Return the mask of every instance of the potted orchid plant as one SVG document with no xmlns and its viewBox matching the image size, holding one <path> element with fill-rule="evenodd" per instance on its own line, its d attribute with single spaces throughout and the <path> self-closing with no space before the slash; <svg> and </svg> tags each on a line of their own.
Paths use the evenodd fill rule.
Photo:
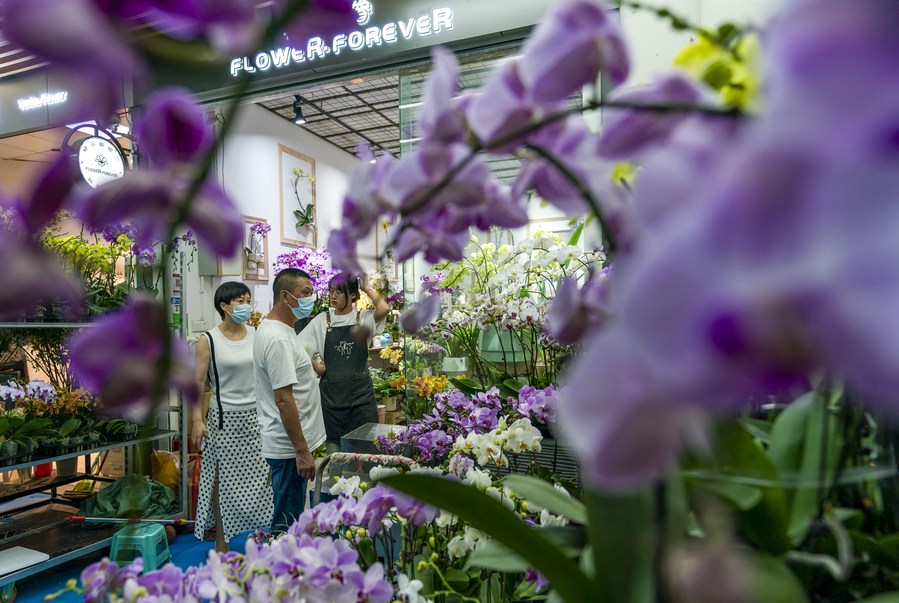
<svg viewBox="0 0 899 603">
<path fill-rule="evenodd" d="M 267 235 L 271 230 L 271 225 L 260 221 L 256 221 L 249 227 L 250 233 L 248 243 L 244 250 L 246 255 L 247 266 L 248 270 L 256 270 L 259 264 L 265 261 L 264 246 Z"/>
</svg>

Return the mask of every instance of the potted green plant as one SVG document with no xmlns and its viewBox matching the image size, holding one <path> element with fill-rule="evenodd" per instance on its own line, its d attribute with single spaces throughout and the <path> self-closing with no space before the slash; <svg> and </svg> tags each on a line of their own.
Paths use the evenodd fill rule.
<svg viewBox="0 0 899 603">
<path fill-rule="evenodd" d="M 112 419 L 107 422 L 105 426 L 105 432 L 108 440 L 113 441 L 129 441 L 135 438 L 139 429 L 139 425 L 122 419 Z"/>
</svg>

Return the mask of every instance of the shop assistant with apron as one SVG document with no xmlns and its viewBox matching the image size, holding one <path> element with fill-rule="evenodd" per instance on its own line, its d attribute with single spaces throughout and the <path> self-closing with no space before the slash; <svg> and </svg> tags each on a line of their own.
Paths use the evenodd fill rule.
<svg viewBox="0 0 899 603">
<path fill-rule="evenodd" d="M 368 342 L 383 329 L 383 320 L 389 311 L 387 304 L 369 287 L 362 288 L 375 305 L 375 310 L 356 310 L 355 303 L 359 298 L 359 282 L 354 277 L 344 283 L 339 275 L 332 280 L 329 289 L 330 309 L 312 319 L 298 335 L 312 358 L 320 356 L 322 361 L 314 360 L 313 365 L 321 377 L 319 385 L 329 453 L 338 450 L 341 437 L 367 423 L 376 423 L 378 419 L 376 398 L 368 366 Z"/>
</svg>

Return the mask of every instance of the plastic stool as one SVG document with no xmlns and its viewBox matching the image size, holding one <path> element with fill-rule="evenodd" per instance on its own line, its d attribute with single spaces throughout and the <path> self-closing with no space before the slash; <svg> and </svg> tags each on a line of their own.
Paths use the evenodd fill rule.
<svg viewBox="0 0 899 603">
<path fill-rule="evenodd" d="M 149 523 L 129 525 L 118 531 L 113 538 L 111 548 L 110 559 L 120 565 L 131 562 L 138 557 L 142 557 L 144 572 L 156 570 L 171 559 L 166 532 L 162 524 Z"/>
</svg>

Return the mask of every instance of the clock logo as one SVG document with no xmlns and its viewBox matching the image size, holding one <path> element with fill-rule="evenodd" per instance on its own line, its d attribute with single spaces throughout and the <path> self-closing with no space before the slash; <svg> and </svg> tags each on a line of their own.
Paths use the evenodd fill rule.
<svg viewBox="0 0 899 603">
<path fill-rule="evenodd" d="M 83 178 L 93 188 L 122 177 L 125 171 L 126 159 L 120 147 L 112 140 L 100 135 L 86 137 L 81 143 L 78 149 L 78 165 Z"/>
</svg>

